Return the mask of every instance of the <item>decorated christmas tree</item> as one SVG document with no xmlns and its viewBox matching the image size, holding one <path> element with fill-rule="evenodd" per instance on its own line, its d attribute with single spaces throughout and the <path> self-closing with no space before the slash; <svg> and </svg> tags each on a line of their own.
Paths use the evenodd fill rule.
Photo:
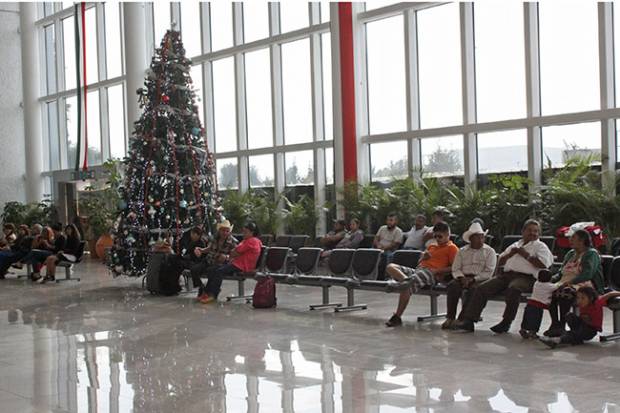
<svg viewBox="0 0 620 413">
<path fill-rule="evenodd" d="M 143 113 L 137 122 L 130 142 L 128 156 L 124 159 L 125 179 L 124 185 L 120 189 L 119 215 L 115 229 L 115 244 L 110 257 L 110 265 L 114 274 L 141 275 L 145 271 L 149 252 L 155 244 L 169 246 L 175 253 L 182 253 L 181 239 L 193 226 L 202 226 L 205 232 L 210 233 L 215 223 L 222 218 L 216 191 L 215 167 L 212 154 L 208 150 L 199 118 L 195 92 L 190 75 L 191 61 L 186 57 L 179 32 L 170 30 L 166 33 L 152 60 L 145 82 L 145 87 L 138 90 L 138 97 Z"/>
</svg>

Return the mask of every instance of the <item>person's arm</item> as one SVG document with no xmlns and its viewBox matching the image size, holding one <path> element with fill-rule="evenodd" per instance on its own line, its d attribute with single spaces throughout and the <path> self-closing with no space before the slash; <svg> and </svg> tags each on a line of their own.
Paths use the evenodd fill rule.
<svg viewBox="0 0 620 413">
<path fill-rule="evenodd" d="M 451 268 L 452 274 L 455 279 L 464 277 L 465 275 L 462 270 L 462 258 L 463 250 L 460 250 L 457 254 L 455 258 Z"/>
<path fill-rule="evenodd" d="M 481 282 L 490 279 L 494 273 L 497 261 L 496 255 L 494 251 L 490 250 L 487 255 L 482 271 L 474 276 L 475 282 Z"/>
<path fill-rule="evenodd" d="M 351 248 L 355 249 L 359 247 L 364 238 L 364 234 L 360 231 L 356 231 L 351 237 L 349 241 L 349 248 Z"/>
<path fill-rule="evenodd" d="M 593 280 L 595 274 L 598 272 L 601 265 L 600 258 L 596 252 L 590 249 L 588 252 L 584 254 L 581 260 L 581 273 L 576 276 L 572 281 L 571 279 L 571 284 L 578 284 L 587 281 Z"/>
<path fill-rule="evenodd" d="M 500 254 L 498 264 L 501 267 L 505 265 L 506 261 L 516 255 L 520 248 L 518 248 L 517 243 L 515 243 L 510 246 L 503 252 Z"/>
<path fill-rule="evenodd" d="M 605 306 L 610 298 L 620 297 L 620 291 L 612 291 L 600 296 L 600 298 L 598 299 L 604 300 Z"/>
<path fill-rule="evenodd" d="M 373 243 L 373 247 L 376 248 L 381 249 L 379 245 L 380 238 L 379 237 L 379 233 L 378 231 L 374 238 Z"/>
<path fill-rule="evenodd" d="M 530 255 L 525 252 L 526 258 L 532 265 L 539 269 L 545 269 L 550 267 L 553 263 L 553 255 L 545 243 L 539 242 L 538 246 L 535 251 L 535 253 Z"/>
</svg>

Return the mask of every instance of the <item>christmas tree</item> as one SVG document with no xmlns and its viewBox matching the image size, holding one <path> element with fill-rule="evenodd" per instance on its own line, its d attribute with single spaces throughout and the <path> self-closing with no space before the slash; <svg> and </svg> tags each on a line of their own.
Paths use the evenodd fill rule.
<svg viewBox="0 0 620 413">
<path fill-rule="evenodd" d="M 205 232 L 210 233 L 214 224 L 222 218 L 216 191 L 215 168 L 212 154 L 207 149 L 196 103 L 196 97 L 190 74 L 191 61 L 186 57 L 179 32 L 171 30 L 165 34 L 160 46 L 156 51 L 145 80 L 145 87 L 137 91 L 139 102 L 143 112 L 135 127 L 129 146 L 129 152 L 123 161 L 125 172 L 125 184 L 120 189 L 119 215 L 115 229 L 115 244 L 110 257 L 112 273 L 139 276 L 145 272 L 149 250 L 157 243 L 168 245 L 177 253 L 181 252 L 181 238 L 194 226 L 202 226 Z"/>
</svg>

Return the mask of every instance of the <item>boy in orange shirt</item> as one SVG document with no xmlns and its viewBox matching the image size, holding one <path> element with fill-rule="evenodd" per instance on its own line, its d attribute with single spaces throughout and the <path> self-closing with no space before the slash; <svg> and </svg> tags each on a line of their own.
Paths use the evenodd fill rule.
<svg viewBox="0 0 620 413">
<path fill-rule="evenodd" d="M 386 326 L 393 327 L 402 325 L 402 321 L 401 317 L 409 302 L 411 295 L 421 288 L 434 285 L 438 282 L 443 282 L 450 275 L 452 264 L 458 252 L 458 248 L 450 239 L 450 229 L 447 223 L 443 222 L 439 222 L 433 226 L 433 236 L 437 243 L 427 247 L 416 269 L 394 264 L 387 265 L 386 272 L 390 277 L 399 282 L 407 280 L 411 280 L 411 288 L 400 293 L 397 310 L 390 319 L 386 322 Z"/>
</svg>

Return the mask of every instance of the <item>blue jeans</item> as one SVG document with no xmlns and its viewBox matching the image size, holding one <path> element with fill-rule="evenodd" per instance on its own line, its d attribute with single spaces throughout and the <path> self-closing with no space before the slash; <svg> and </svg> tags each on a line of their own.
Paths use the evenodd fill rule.
<svg viewBox="0 0 620 413">
<path fill-rule="evenodd" d="M 33 264 L 42 263 L 50 256 L 54 254 L 52 251 L 46 250 L 33 249 L 24 257 L 20 260 L 24 263 L 29 263 Z"/>
<path fill-rule="evenodd" d="M 221 290 L 221 286 L 224 276 L 233 274 L 241 272 L 240 269 L 231 264 L 222 264 L 224 265 L 214 266 L 209 268 L 207 273 L 208 281 L 206 286 L 205 291 L 209 296 L 217 298 Z"/>
</svg>

